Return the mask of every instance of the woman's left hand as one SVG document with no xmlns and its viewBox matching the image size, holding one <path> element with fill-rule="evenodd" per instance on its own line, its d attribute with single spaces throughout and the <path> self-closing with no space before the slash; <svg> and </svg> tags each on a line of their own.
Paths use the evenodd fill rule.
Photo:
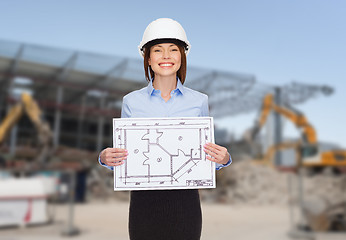
<svg viewBox="0 0 346 240">
<path fill-rule="evenodd" d="M 226 148 L 213 143 L 209 143 L 211 142 L 204 144 L 204 151 L 211 156 L 206 156 L 207 159 L 214 162 L 221 164 L 226 164 L 228 161 L 230 157 L 230 156 Z"/>
</svg>

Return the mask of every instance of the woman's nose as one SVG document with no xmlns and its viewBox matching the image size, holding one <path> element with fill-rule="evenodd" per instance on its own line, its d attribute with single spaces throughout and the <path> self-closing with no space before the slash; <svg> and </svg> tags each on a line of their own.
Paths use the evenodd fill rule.
<svg viewBox="0 0 346 240">
<path fill-rule="evenodd" d="M 166 60 L 166 58 L 170 58 L 170 56 L 169 51 L 163 51 L 163 56 Z"/>
</svg>

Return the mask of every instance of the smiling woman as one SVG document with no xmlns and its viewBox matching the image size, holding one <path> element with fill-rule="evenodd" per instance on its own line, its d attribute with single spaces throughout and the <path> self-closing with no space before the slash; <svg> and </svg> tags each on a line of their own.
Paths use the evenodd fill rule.
<svg viewBox="0 0 346 240">
<path fill-rule="evenodd" d="M 179 67 L 177 66 L 173 69 L 177 69 L 175 73 L 180 80 L 182 84 L 184 84 L 186 76 L 186 68 L 187 62 L 184 47 L 176 44 L 169 44 L 165 43 L 167 44 L 157 44 L 150 48 L 145 48 L 144 51 L 144 65 L 145 75 L 148 82 L 150 82 L 154 77 L 154 71 L 151 62 L 153 62 L 163 54 L 171 54 L 174 59 L 175 59 L 179 58 L 178 63 L 179 61 Z M 169 46 L 169 49 L 167 49 L 167 46 Z M 152 42 L 155 44 L 155 41 Z M 180 57 L 176 56 L 180 55 Z M 167 63 L 171 63 L 173 62 L 169 62 Z M 178 65 L 177 62 L 176 65 Z M 179 50 L 179 54 L 178 53 Z"/>
<path fill-rule="evenodd" d="M 169 43 L 163 43 L 161 44 L 157 44 L 150 48 L 150 58 L 149 55 L 147 60 L 152 70 L 155 74 L 156 75 L 162 77 L 175 77 L 181 65 L 181 54 L 177 45 Z"/>
<path fill-rule="evenodd" d="M 122 118 L 134 118 L 139 117 L 143 118 L 164 117 L 204 117 L 209 115 L 208 106 L 208 96 L 204 94 L 183 86 L 186 75 L 186 56 L 190 49 L 190 44 L 187 40 L 185 32 L 179 23 L 171 19 L 164 18 L 152 22 L 146 29 L 139 47 L 140 52 L 144 59 L 145 76 L 148 82 L 148 86 L 139 90 L 134 91 L 124 96 L 121 114 Z M 201 238 L 202 218 L 198 189 L 184 189 L 182 190 L 153 190 L 131 191 L 129 218 L 129 234 L 131 240 L 161 239 L 170 240 L 197 240 Z M 207 159 L 216 163 L 216 170 L 231 164 L 232 160 L 226 148 L 213 143 L 209 143 L 204 146 L 204 151 L 208 154 Z M 107 148 L 101 152 L 99 162 L 110 169 L 123 164 L 129 154 L 126 149 L 112 148 Z"/>
<path fill-rule="evenodd" d="M 185 54 L 182 48 L 177 45 L 171 43 L 167 43 L 155 44 L 155 41 L 153 41 L 154 45 L 150 48 L 146 48 L 144 56 L 144 61 L 149 69 L 152 80 L 153 78 L 153 87 L 156 89 L 160 89 L 159 85 L 159 81 L 162 83 L 165 82 L 169 82 L 169 79 L 174 79 L 178 76 L 179 79 L 179 70 L 181 75 L 186 75 L 186 71 L 180 71 L 181 67 L 181 57 L 182 55 L 186 58 Z M 167 102 L 170 98 L 170 92 L 168 88 L 168 92 L 161 88 L 161 95 L 163 99 Z M 149 80 L 149 75 L 145 77 Z M 160 80 L 155 81 L 154 80 L 155 78 Z M 184 64 L 186 67 L 186 59 Z"/>
</svg>

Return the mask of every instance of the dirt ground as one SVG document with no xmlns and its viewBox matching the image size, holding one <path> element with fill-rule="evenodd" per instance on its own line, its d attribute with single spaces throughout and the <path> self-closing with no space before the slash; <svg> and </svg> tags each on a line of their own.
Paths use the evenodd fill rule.
<svg viewBox="0 0 346 240">
<path fill-rule="evenodd" d="M 62 236 L 62 232 L 68 230 L 67 220 L 69 213 L 69 209 L 67 205 L 59 205 L 55 206 L 55 219 L 54 223 L 38 226 L 19 227 L 0 229 L 0 240 L 58 240 L 62 239 L 85 240 L 128 240 L 127 224 L 128 218 L 128 202 L 114 201 L 111 202 L 96 202 L 85 204 L 76 204 L 74 210 L 74 227 L 79 229 L 80 234 L 72 237 Z M 290 239 L 287 234 L 290 227 L 289 213 L 288 208 L 281 206 L 238 206 L 202 203 L 203 221 L 202 240 L 222 240 L 226 239 L 249 240 L 255 239 L 262 240 L 286 240 Z M 315 240 L 337 240 L 346 239 L 346 234 L 337 234 L 333 235 L 317 234 Z"/>
</svg>

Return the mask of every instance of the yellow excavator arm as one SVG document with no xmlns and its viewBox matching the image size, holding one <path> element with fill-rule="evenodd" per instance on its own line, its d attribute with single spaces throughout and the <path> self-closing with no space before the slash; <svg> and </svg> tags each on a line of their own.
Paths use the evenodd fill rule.
<svg viewBox="0 0 346 240">
<path fill-rule="evenodd" d="M 315 130 L 302 113 L 288 106 L 280 106 L 276 104 L 273 99 L 273 95 L 269 94 L 264 97 L 260 116 L 255 124 L 251 134 L 251 142 L 253 140 L 266 121 L 271 111 L 274 111 L 291 121 L 297 128 L 302 129 L 302 139 L 295 143 L 289 142 L 284 142 L 276 144 L 270 147 L 265 155 L 264 161 L 269 161 L 276 151 L 291 148 L 298 150 L 298 158 L 297 162 L 302 164 L 305 166 L 346 166 L 346 150 L 332 150 L 319 153 L 316 132 Z M 302 157 L 304 159 L 301 163 Z"/>
<path fill-rule="evenodd" d="M 38 133 L 38 136 L 40 148 L 40 152 L 37 160 L 41 163 L 45 161 L 50 152 L 51 147 L 52 133 L 50 127 L 47 122 L 42 119 L 42 113 L 38 105 L 34 99 L 30 95 L 26 93 L 22 93 L 21 97 L 21 101 L 16 104 L 9 112 L 4 119 L 0 124 L 0 144 L 2 143 L 14 125 L 18 122 L 24 111 L 28 116 L 34 125 Z"/>
<path fill-rule="evenodd" d="M 317 144 L 317 138 L 316 133 L 314 129 L 307 120 L 305 116 L 301 113 L 293 108 L 288 106 L 284 107 L 278 105 L 274 103 L 273 96 L 272 94 L 269 94 L 264 97 L 262 105 L 261 114 L 256 123 L 254 129 L 252 133 L 252 140 L 254 138 L 265 123 L 271 111 L 275 111 L 289 120 L 297 126 L 295 127 L 302 129 L 303 133 L 303 137 L 304 143 L 309 144 Z"/>
<path fill-rule="evenodd" d="M 24 106 L 24 109 L 26 113 L 35 126 L 35 127 L 43 121 L 41 119 L 42 113 L 38 105 L 32 98 L 29 94 L 25 93 L 24 92 L 21 96 L 21 100 Z"/>
<path fill-rule="evenodd" d="M 10 109 L 10 110 L 3 120 L 0 125 L 0 144 L 4 143 L 3 142 L 6 138 L 12 128 L 18 121 L 22 115 L 23 111 L 23 107 L 21 103 L 17 103 L 14 107 Z"/>
</svg>

